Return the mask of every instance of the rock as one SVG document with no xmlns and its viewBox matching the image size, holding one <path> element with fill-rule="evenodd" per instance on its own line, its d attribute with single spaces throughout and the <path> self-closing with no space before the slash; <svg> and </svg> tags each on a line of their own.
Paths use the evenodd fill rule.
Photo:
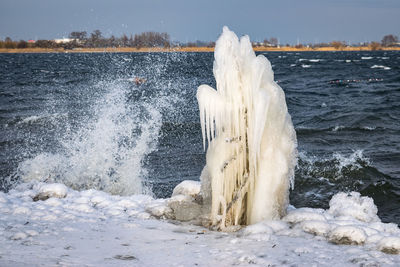
<svg viewBox="0 0 400 267">
<path fill-rule="evenodd" d="M 120 260 L 137 260 L 137 258 L 135 256 L 131 255 L 115 255 L 114 258 Z"/>
<path fill-rule="evenodd" d="M 173 197 L 168 201 L 168 206 L 172 209 L 175 219 L 181 221 L 190 221 L 199 218 L 202 213 L 202 209 L 201 205 L 197 204 L 193 199 L 186 196 L 186 197 L 182 195 L 178 195 Z"/>
</svg>

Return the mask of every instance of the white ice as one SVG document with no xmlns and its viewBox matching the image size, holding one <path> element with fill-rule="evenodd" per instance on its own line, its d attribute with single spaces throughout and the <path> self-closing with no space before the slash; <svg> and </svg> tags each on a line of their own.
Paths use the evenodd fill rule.
<svg viewBox="0 0 400 267">
<path fill-rule="evenodd" d="M 215 46 L 213 71 L 216 82 L 216 90 L 207 85 L 201 85 L 197 92 L 204 148 L 209 142 L 205 169 L 211 179 L 209 183 L 211 188 L 202 188 L 211 192 L 211 209 L 210 218 L 212 224 L 221 228 L 256 223 L 265 219 L 277 219 L 285 214 L 288 201 L 288 194 L 290 183 L 293 187 L 294 168 L 296 164 L 297 146 L 296 136 L 286 104 L 284 92 L 274 80 L 274 75 L 271 64 L 263 55 L 256 56 L 253 50 L 248 35 L 239 38 L 225 26 L 223 32 L 217 41 Z"/>
</svg>

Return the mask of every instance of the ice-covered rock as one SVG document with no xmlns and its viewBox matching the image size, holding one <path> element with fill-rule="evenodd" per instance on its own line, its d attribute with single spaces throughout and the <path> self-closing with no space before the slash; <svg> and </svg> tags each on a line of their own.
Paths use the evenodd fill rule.
<svg viewBox="0 0 400 267">
<path fill-rule="evenodd" d="M 16 233 L 9 238 L 12 240 L 19 240 L 27 238 L 27 234 L 23 232 L 18 232 Z"/>
<path fill-rule="evenodd" d="M 173 212 L 171 208 L 167 205 L 165 200 L 159 200 L 152 203 L 151 203 L 146 206 L 146 212 L 150 213 L 153 216 L 159 218 L 164 217 L 169 218 L 173 217 L 172 214 Z"/>
<path fill-rule="evenodd" d="M 173 212 L 167 214 L 167 218 L 175 219 L 181 221 L 191 221 L 199 218 L 203 214 L 202 199 L 199 195 L 201 190 L 201 183 L 197 181 L 185 180 L 176 186 L 173 191 L 172 197 L 168 199 L 166 203 L 168 208 Z"/>
<path fill-rule="evenodd" d="M 366 240 L 367 236 L 365 232 L 362 228 L 354 226 L 338 226 L 329 233 L 328 240 L 333 243 L 337 244 L 358 245 L 364 244 Z"/>
<path fill-rule="evenodd" d="M 328 223 L 323 221 L 317 220 L 310 220 L 308 221 L 303 221 L 301 224 L 301 229 L 305 232 L 319 236 L 326 236 L 330 231 L 332 227 L 331 224 Z"/>
<path fill-rule="evenodd" d="M 282 220 L 291 223 L 297 223 L 305 221 L 311 221 L 309 220 L 316 221 L 326 221 L 326 219 L 324 215 L 315 211 L 310 210 L 312 209 L 302 208 L 298 208 L 300 209 L 293 210 L 288 213 Z"/>
<path fill-rule="evenodd" d="M 39 191 L 37 193 L 33 198 L 34 201 L 43 200 L 47 200 L 47 199 L 52 197 L 59 198 L 65 198 L 67 195 L 67 187 L 63 184 L 55 183 L 53 184 L 41 184 L 38 189 L 37 191 Z"/>
<path fill-rule="evenodd" d="M 351 192 L 349 193 L 339 193 L 333 196 L 329 203 L 330 208 L 329 208 L 328 212 L 334 216 L 339 217 L 344 216 L 351 217 L 363 222 L 373 222 L 380 221 L 377 215 L 378 209 L 374 203 L 372 198 L 367 197 L 363 197 L 357 192 Z"/>
<path fill-rule="evenodd" d="M 378 244 L 378 248 L 383 252 L 391 254 L 400 254 L 400 237 L 386 237 L 382 239 L 381 239 L 379 243 Z"/>
<path fill-rule="evenodd" d="M 183 181 L 175 187 L 173 191 L 172 196 L 181 195 L 190 196 L 194 198 L 200 193 L 200 190 L 201 186 L 200 182 L 196 181 L 188 180 L 184 180 L 186 181 Z"/>
<path fill-rule="evenodd" d="M 197 203 L 190 197 L 182 195 L 177 195 L 168 200 L 168 207 L 172 209 L 174 219 L 181 221 L 190 221 L 200 217 L 202 213 L 202 209 L 201 205 Z"/>
</svg>

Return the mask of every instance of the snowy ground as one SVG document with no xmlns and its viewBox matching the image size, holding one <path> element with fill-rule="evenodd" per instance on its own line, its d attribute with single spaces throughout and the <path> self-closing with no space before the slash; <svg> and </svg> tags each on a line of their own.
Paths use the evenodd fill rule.
<svg viewBox="0 0 400 267">
<path fill-rule="evenodd" d="M 171 220 L 157 219 L 154 215 L 163 217 L 168 210 L 168 200 L 156 200 L 148 196 L 140 195 L 126 197 L 112 196 L 100 191 L 91 190 L 78 192 L 59 184 L 51 184 L 32 183 L 22 185 L 6 194 L 0 192 L 0 266 L 108 266 L 218 266 L 247 265 L 274 266 L 400 266 L 400 255 L 381 252 L 399 253 L 400 249 L 400 231 L 396 224 L 382 224 L 376 216 L 376 208 L 370 198 L 363 198 L 356 194 L 349 195 L 343 194 L 336 195 L 331 202 L 329 210 L 307 209 L 292 209 L 282 221 L 268 221 L 247 227 L 237 232 L 229 233 L 211 231 L 203 227 Z M 346 245 L 333 243 L 351 243 L 360 245 Z"/>
</svg>

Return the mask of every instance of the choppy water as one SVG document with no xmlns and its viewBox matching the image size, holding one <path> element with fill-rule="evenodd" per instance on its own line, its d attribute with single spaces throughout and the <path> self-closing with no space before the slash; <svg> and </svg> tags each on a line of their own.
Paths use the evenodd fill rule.
<svg viewBox="0 0 400 267">
<path fill-rule="evenodd" d="M 0 189 L 7 191 L 18 181 L 34 179 L 62 182 L 76 189 L 94 188 L 117 194 L 129 194 L 141 192 L 152 192 L 158 197 L 168 197 L 176 184 L 185 179 L 197 180 L 205 163 L 195 94 L 198 84 L 215 84 L 212 74 L 213 53 L 118 53 L 114 54 L 0 54 Z M 329 199 L 335 192 L 355 190 L 374 198 L 383 221 L 400 222 L 400 52 L 339 52 L 265 53 L 273 65 L 276 79 L 285 91 L 287 103 L 297 133 L 300 156 L 295 179 L 295 188 L 291 195 L 291 203 L 296 206 L 327 207 Z M 135 76 L 147 79 L 145 84 L 137 85 L 133 82 Z"/>
</svg>

